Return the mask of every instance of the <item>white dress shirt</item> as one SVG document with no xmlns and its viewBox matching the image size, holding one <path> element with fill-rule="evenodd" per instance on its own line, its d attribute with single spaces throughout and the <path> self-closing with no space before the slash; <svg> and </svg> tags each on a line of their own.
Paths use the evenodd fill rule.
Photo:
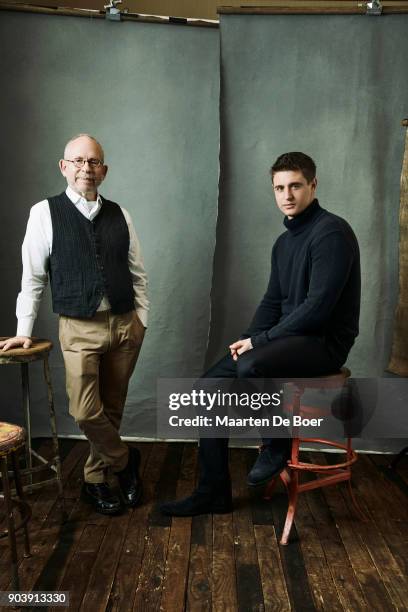
<svg viewBox="0 0 408 612">
<path fill-rule="evenodd" d="M 17 298 L 16 314 L 18 319 L 17 336 L 31 336 L 33 327 L 38 311 L 43 291 L 48 282 L 49 258 L 52 250 L 53 234 L 52 223 L 48 200 L 42 200 L 31 208 L 25 236 L 22 247 L 23 272 L 22 276 L 21 291 Z M 129 245 L 128 262 L 135 294 L 135 305 L 136 311 L 144 326 L 147 326 L 149 303 L 147 297 L 147 279 L 142 258 L 140 245 L 129 212 L 121 207 L 124 216 L 128 226 L 130 240 Z M 81 213 L 89 220 L 93 220 L 101 209 L 102 201 L 98 194 L 96 201 L 90 202 L 77 193 L 68 186 L 66 190 L 67 196 Z M 97 311 L 109 310 L 110 306 L 107 296 L 104 296 Z"/>
</svg>

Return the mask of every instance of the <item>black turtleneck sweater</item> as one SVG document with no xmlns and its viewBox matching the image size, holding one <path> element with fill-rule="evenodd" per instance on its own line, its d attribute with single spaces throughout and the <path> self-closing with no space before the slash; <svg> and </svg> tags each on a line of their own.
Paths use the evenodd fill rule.
<svg viewBox="0 0 408 612">
<path fill-rule="evenodd" d="M 320 337 L 326 344 L 331 355 L 340 366 L 344 363 L 358 333 L 360 302 L 360 264 L 358 243 L 353 231 L 345 220 L 321 208 L 315 199 L 301 214 L 292 219 L 285 218 L 284 223 L 287 229 L 277 240 L 272 250 L 272 268 L 267 290 L 244 337 L 251 337 L 253 348 L 261 346 L 277 338 L 296 335 L 311 335 Z"/>
</svg>

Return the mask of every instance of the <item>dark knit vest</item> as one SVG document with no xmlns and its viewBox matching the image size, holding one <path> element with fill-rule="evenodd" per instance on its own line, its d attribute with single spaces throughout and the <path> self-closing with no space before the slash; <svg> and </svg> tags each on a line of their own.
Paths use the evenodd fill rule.
<svg viewBox="0 0 408 612">
<path fill-rule="evenodd" d="M 83 318 L 90 318 L 94 316 L 104 295 L 108 297 L 113 314 L 122 314 L 134 309 L 134 291 L 128 263 L 129 233 L 126 220 L 118 204 L 102 198 L 102 208 L 93 221 L 88 220 L 75 206 L 65 193 L 48 198 L 53 230 L 53 241 L 49 272 L 54 312 L 68 316 Z"/>
</svg>

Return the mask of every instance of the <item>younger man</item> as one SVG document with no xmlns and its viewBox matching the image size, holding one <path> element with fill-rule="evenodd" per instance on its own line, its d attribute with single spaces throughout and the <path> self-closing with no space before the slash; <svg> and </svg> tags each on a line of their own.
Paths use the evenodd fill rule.
<svg viewBox="0 0 408 612">
<path fill-rule="evenodd" d="M 315 164 L 309 156 L 298 151 L 280 155 L 271 168 L 272 183 L 277 205 L 285 216 L 284 223 L 286 230 L 277 240 L 272 249 L 272 266 L 268 287 L 249 328 L 240 338 L 229 346 L 230 353 L 224 357 L 203 376 L 210 378 L 281 378 L 322 376 L 337 372 L 344 363 L 358 333 L 360 301 L 360 264 L 358 243 L 352 230 L 345 220 L 321 208 L 315 196 L 317 184 Z M 165 503 L 161 508 L 164 514 L 177 516 L 190 516 L 205 513 L 223 513 L 232 511 L 231 484 L 228 463 L 228 439 L 201 439 L 199 451 L 200 478 L 198 487 L 191 496 L 183 500 Z M 248 476 L 248 485 L 262 485 L 278 474 L 286 465 L 290 452 L 290 440 L 284 439 L 264 440 L 264 447 Z"/>
</svg>

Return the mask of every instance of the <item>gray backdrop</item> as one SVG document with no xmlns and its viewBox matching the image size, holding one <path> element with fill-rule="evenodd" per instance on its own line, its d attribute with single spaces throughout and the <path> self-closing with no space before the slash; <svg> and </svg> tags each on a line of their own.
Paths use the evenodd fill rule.
<svg viewBox="0 0 408 612">
<path fill-rule="evenodd" d="M 400 121 L 408 114 L 408 81 L 405 77 L 408 52 L 408 15 L 373 17 L 359 16 L 272 15 L 268 16 L 221 16 L 221 166 L 220 199 L 213 291 L 213 313 L 208 362 L 222 352 L 222 347 L 245 328 L 265 290 L 269 274 L 272 243 L 283 230 L 282 217 L 274 202 L 268 170 L 278 155 L 286 151 L 300 150 L 310 154 L 318 164 L 318 195 L 322 207 L 347 218 L 358 236 L 362 257 L 362 299 L 361 332 L 348 361 L 354 376 L 381 376 L 389 358 L 393 314 L 397 296 L 399 187 L 405 134 Z"/>
<path fill-rule="evenodd" d="M 405 135 L 400 121 L 408 115 L 408 81 L 406 77 L 406 59 L 408 55 L 408 15 L 373 17 L 362 16 L 294 15 L 246 16 L 221 16 L 221 170 L 219 212 L 212 296 L 212 322 L 207 364 L 222 354 L 226 345 L 246 328 L 265 290 L 270 270 L 271 245 L 283 230 L 282 217 L 274 202 L 268 170 L 278 155 L 286 151 L 300 150 L 310 154 L 317 162 L 319 183 L 317 194 L 323 207 L 346 218 L 355 230 L 360 244 L 362 269 L 362 306 L 359 336 L 348 360 L 353 376 L 382 377 L 390 355 L 392 324 L 398 289 L 398 242 L 399 186 Z M 358 443 L 360 448 L 400 448 L 404 441 L 378 441 Z"/>
<path fill-rule="evenodd" d="M 103 143 L 110 170 L 100 192 L 130 210 L 140 240 L 150 281 L 151 309 L 149 327 L 129 393 L 123 427 L 125 433 L 137 436 L 154 433 L 156 380 L 161 376 L 195 376 L 202 371 L 208 334 L 211 278 L 217 208 L 219 133 L 218 31 L 211 29 L 131 23 L 112 23 L 103 20 L 1 12 L 0 31 L 4 50 L 0 58 L 1 82 L 2 149 L 0 166 L 2 189 L 1 223 L 3 238 L 0 244 L 2 268 L 1 335 L 15 334 L 15 301 L 21 277 L 20 249 L 30 205 L 65 188 L 57 166 L 66 139 L 79 132 L 91 132 Z M 61 434 L 79 433 L 67 412 L 62 359 L 57 340 L 57 317 L 51 314 L 49 296 L 43 303 L 34 332 L 57 341 L 52 356 L 52 371 Z M 0 370 L 1 416 L 16 419 L 20 412 L 18 370 L 4 365 Z M 47 429 L 43 387 L 38 364 L 32 364 L 34 433 L 44 433 Z"/>
<path fill-rule="evenodd" d="M 360 335 L 348 362 L 355 376 L 381 376 L 388 361 L 393 313 L 397 295 L 399 184 L 405 134 L 399 123 L 408 111 L 408 83 L 404 76 L 408 47 L 407 16 L 227 16 L 221 18 L 221 63 L 222 85 L 218 117 L 219 51 L 217 30 L 126 23 L 114 24 L 86 19 L 3 13 L 0 29 L 6 47 L 1 60 L 4 95 L 1 100 L 5 146 L 2 155 L 3 193 L 2 226 L 8 230 L 2 242 L 2 334 L 14 333 L 14 306 L 21 270 L 19 249 L 30 204 L 64 187 L 50 161 L 59 159 L 63 142 L 75 132 L 92 131 L 103 141 L 111 168 L 102 192 L 131 210 L 142 245 L 149 274 L 152 303 L 151 324 L 130 390 L 123 431 L 131 436 L 151 431 L 156 377 L 199 375 L 205 359 L 210 365 L 247 326 L 267 283 L 272 242 L 283 231 L 282 218 L 273 201 L 268 170 L 277 155 L 288 150 L 303 150 L 316 158 L 319 178 L 318 196 L 323 206 L 347 218 L 357 234 L 362 252 L 363 297 Z M 58 348 L 53 352 L 53 373 L 62 434 L 78 431 L 67 415 L 62 365 Z M 8 401 L 1 410 L 16 415 L 18 375 L 0 370 L 2 394 Z M 36 329 L 37 334 L 56 338 L 56 322 L 45 300 Z M 37 369 L 34 392 L 37 432 L 44 432 L 43 394 Z M 218 125 L 221 129 L 219 217 L 217 222 Z M 209 294 L 212 300 L 211 325 L 209 321 Z M 206 356 L 207 333 L 211 339 Z"/>
</svg>

